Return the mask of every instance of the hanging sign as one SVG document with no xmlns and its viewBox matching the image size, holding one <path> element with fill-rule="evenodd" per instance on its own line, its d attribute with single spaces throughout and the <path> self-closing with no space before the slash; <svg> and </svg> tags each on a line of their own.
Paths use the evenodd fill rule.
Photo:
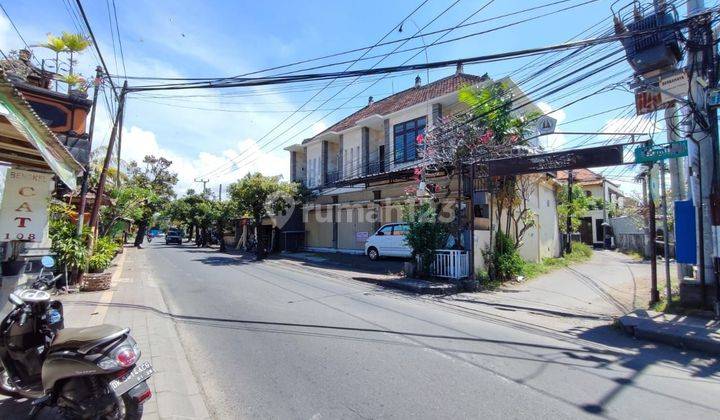
<svg viewBox="0 0 720 420">
<path fill-rule="evenodd" d="M 554 118 L 547 115 L 541 115 L 537 120 L 536 125 L 537 135 L 546 135 L 553 134 L 555 131 L 557 120 Z"/>
<path fill-rule="evenodd" d="M 47 206 L 54 186 L 53 174 L 20 170 L 11 168 L 7 170 L 2 202 L 0 209 L 0 242 L 18 240 L 36 242 L 42 241 L 44 232 L 48 224 Z"/>
<path fill-rule="evenodd" d="M 609 166 L 619 165 L 623 164 L 623 145 L 618 145 L 570 150 L 566 151 L 522 156 L 492 160 L 488 160 L 488 176 L 506 176 L 562 170 Z"/>
<path fill-rule="evenodd" d="M 636 115 L 644 115 L 662 109 L 667 108 L 672 102 L 663 103 L 661 92 L 656 92 L 649 90 L 637 89 L 635 93 Z"/>
<path fill-rule="evenodd" d="M 636 163 L 649 163 L 670 158 L 677 158 L 687 156 L 688 152 L 687 140 L 681 140 L 663 144 L 640 145 L 634 151 Z"/>
<path fill-rule="evenodd" d="M 661 90 L 661 100 L 663 104 L 673 102 L 676 98 L 672 96 L 681 97 L 687 96 L 689 87 L 688 77 L 684 71 L 679 71 L 669 77 L 661 78 L 659 82 L 659 87 Z"/>
</svg>

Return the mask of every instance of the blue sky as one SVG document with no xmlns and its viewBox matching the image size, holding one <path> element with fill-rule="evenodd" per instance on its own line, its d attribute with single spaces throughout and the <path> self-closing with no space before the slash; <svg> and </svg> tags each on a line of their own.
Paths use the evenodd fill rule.
<svg viewBox="0 0 720 420">
<path fill-rule="evenodd" d="M 116 0 L 119 27 L 128 75 L 172 77 L 202 77 L 229 76 L 374 44 L 420 4 L 420 0 L 355 2 L 349 1 L 156 1 Z M 193 179 L 223 165 L 240 154 L 241 166 L 211 175 L 209 186 L 230 182 L 252 170 L 288 176 L 288 158 L 282 147 L 302 140 L 366 104 L 369 95 L 378 99 L 411 86 L 417 74 L 426 82 L 426 71 L 389 76 L 368 88 L 374 80 L 359 82 L 346 87 L 348 81 L 339 81 L 318 95 L 304 110 L 320 107 L 319 112 L 300 112 L 268 137 L 268 131 L 319 90 L 324 83 L 269 88 L 178 91 L 180 93 L 138 94 L 129 99 L 125 123 L 123 158 L 140 159 L 146 152 L 170 156 L 180 174 L 180 191 L 193 185 Z M 602 22 L 595 30 L 610 28 L 610 1 L 599 0 L 570 10 L 500 30 L 427 49 L 430 62 L 561 43 Z M 44 42 L 47 33 L 78 30 L 67 6 L 75 0 L 38 0 L 31 2 L 1 2 L 29 44 Z M 106 1 L 83 1 L 102 52 L 112 73 L 124 73 L 116 34 L 112 35 Z M 633 108 L 626 108 L 561 126 L 562 131 L 607 131 L 649 129 L 645 121 L 632 120 Z M 553 113 L 562 122 L 633 103 L 632 94 L 620 88 Z M 601 86 L 600 81 L 618 72 L 617 80 L 631 72 L 624 62 L 578 85 L 587 87 L 563 99 L 564 92 L 541 100 L 543 109 L 550 111 Z M 403 33 L 396 31 L 385 39 L 392 40 L 414 34 L 455 1 L 429 0 L 403 26 Z M 461 0 L 422 32 L 452 27 L 485 5 L 488 1 Z M 571 0 L 556 6 L 458 29 L 446 36 L 446 40 L 585 2 L 581 0 Z M 465 73 L 488 74 L 495 80 L 519 69 L 518 79 L 533 69 L 521 69 L 534 61 L 528 59 L 468 66 Z M 549 2 L 545 0 L 495 0 L 467 22 L 485 19 Z M 4 16 L 0 15 L 0 48 L 5 51 L 22 47 L 21 41 Z M 608 138 L 581 138 L 557 136 L 546 140 L 551 149 L 565 148 L 578 144 L 595 144 Z M 107 142 L 109 119 L 103 106 L 98 118 L 97 143 Z M 80 57 L 80 72 L 91 75 L 98 59 L 90 50 Z M 411 52 L 389 56 L 379 66 L 402 64 L 416 53 Z M 618 167 L 609 173 L 628 182 L 633 171 Z M 304 65 L 306 66 L 357 58 L 362 52 Z M 452 73 L 454 69 L 431 70 L 431 82 Z M 368 55 L 387 53 L 397 46 L 393 45 L 372 50 Z M 359 62 L 352 69 L 371 67 L 378 59 Z M 402 49 L 424 45 L 421 39 L 410 40 Z M 35 47 L 37 57 L 51 58 L 48 51 Z M 431 44 L 440 35 L 428 35 L 424 44 Z M 425 62 L 424 52 L 409 62 Z M 323 106 L 322 101 L 336 93 L 337 97 Z M 345 65 L 325 69 L 344 70 Z M 521 87 L 531 89 L 534 80 Z"/>
</svg>

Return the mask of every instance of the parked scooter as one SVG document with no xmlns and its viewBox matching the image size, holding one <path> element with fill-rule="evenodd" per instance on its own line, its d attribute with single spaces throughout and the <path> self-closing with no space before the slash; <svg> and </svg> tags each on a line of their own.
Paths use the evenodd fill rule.
<svg viewBox="0 0 720 420">
<path fill-rule="evenodd" d="M 54 259 L 49 256 L 44 256 L 41 260 L 42 268 L 33 282 L 29 284 L 29 287 L 38 290 L 43 290 L 54 294 L 61 287 L 58 287 L 58 281 L 63 277 L 62 273 L 55 276 L 52 271 L 45 271 L 54 267 L 55 263 Z"/>
<path fill-rule="evenodd" d="M 150 362 L 137 364 L 141 354 L 139 347 L 129 333 L 130 329 L 109 325 L 102 325 L 85 328 L 64 328 L 62 303 L 52 299 L 47 291 L 28 288 L 12 292 L 8 298 L 14 309 L 0 322 L 0 393 L 16 398 L 32 399 L 33 409 L 31 414 L 42 418 L 93 419 L 139 419 L 142 415 L 142 403 L 152 396 L 146 381 L 154 373 Z"/>
</svg>

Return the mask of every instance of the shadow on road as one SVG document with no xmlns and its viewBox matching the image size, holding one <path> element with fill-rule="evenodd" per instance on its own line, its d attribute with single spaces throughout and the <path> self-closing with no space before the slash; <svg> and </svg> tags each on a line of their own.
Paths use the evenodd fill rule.
<svg viewBox="0 0 720 420">
<path fill-rule="evenodd" d="M 5 419 L 19 419 L 30 418 L 29 414 L 32 408 L 31 402 L 28 399 L 16 400 L 0 395 L 0 418 Z"/>
</svg>

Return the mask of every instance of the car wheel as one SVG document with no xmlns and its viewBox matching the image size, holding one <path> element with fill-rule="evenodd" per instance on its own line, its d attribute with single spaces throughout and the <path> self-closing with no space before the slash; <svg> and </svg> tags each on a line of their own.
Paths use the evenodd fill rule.
<svg viewBox="0 0 720 420">
<path fill-rule="evenodd" d="M 370 247 L 367 252 L 367 254 L 370 260 L 372 261 L 376 261 L 380 258 L 379 253 L 377 249 L 373 247 Z"/>
</svg>

